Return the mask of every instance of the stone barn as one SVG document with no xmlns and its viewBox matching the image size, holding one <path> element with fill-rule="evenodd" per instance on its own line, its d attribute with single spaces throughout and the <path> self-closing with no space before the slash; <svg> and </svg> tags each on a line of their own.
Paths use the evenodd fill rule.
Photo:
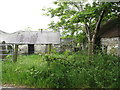
<svg viewBox="0 0 120 90">
<path fill-rule="evenodd" d="M 5 43 L 11 44 L 15 44 L 19 45 L 18 52 L 20 54 L 26 54 L 41 53 L 48 52 L 48 47 L 51 46 L 59 45 L 60 43 L 60 34 L 59 32 L 45 31 L 20 31 L 12 33 L 6 33 L 2 31 L 0 31 L 0 41 L 5 41 Z"/>
<path fill-rule="evenodd" d="M 105 24 L 102 26 L 99 32 L 99 35 L 102 39 L 101 38 L 102 48 L 105 48 L 102 50 L 104 50 L 109 54 L 113 54 L 119 56 L 120 56 L 120 16 L 117 18 L 115 18 L 110 20 Z"/>
</svg>

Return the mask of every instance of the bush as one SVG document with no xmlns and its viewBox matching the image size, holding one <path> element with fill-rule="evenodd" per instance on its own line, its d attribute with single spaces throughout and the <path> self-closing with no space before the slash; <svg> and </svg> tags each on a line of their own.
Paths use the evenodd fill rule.
<svg viewBox="0 0 120 90">
<path fill-rule="evenodd" d="M 21 56 L 20 55 L 19 59 L 17 63 L 5 62 L 3 62 L 3 83 L 10 83 L 20 85 L 26 85 L 31 87 L 44 88 L 118 88 L 120 84 L 120 82 L 118 76 L 120 74 L 119 65 L 119 61 L 118 57 L 115 57 L 107 55 L 99 54 L 100 55 L 95 55 L 94 59 L 90 65 L 88 61 L 88 55 L 83 52 L 71 53 L 67 51 L 62 54 L 57 54 L 59 53 L 53 54 L 47 54 L 39 56 L 40 55 Z"/>
</svg>

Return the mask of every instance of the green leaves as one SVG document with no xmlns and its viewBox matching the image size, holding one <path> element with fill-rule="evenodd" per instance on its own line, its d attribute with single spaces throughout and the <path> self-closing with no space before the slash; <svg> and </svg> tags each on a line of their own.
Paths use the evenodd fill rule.
<svg viewBox="0 0 120 90">
<path fill-rule="evenodd" d="M 6 84 L 10 84 L 23 85 L 34 88 L 120 88 L 119 83 L 120 85 L 119 77 L 120 71 L 119 58 L 117 57 L 104 54 L 96 54 L 93 59 L 94 59 L 91 63 L 91 65 L 89 65 L 88 61 L 88 57 L 86 52 L 78 52 L 76 53 L 68 51 L 65 51 L 65 52 L 61 54 L 59 53 L 48 54 L 44 55 L 44 54 L 41 56 L 37 55 L 23 56 L 19 56 L 18 61 L 17 63 L 7 62 L 2 62 L 2 79 L 3 85 Z M 50 62 L 48 66 L 48 64 L 49 60 Z"/>
<path fill-rule="evenodd" d="M 92 42 L 89 40 L 92 40 L 96 42 L 95 39 L 97 36 L 99 30 L 101 26 L 102 25 L 108 21 L 109 19 L 114 18 L 118 15 L 117 14 L 116 12 L 118 11 L 117 3 L 111 2 L 94 2 L 91 4 L 86 4 L 83 2 L 54 2 L 54 4 L 58 7 L 54 8 L 49 8 L 47 14 L 51 16 L 52 17 L 57 17 L 59 18 L 58 22 L 51 22 L 51 24 L 49 24 L 49 27 L 53 29 L 55 31 L 61 31 L 62 36 L 68 38 L 68 37 L 74 39 L 75 39 L 76 43 L 83 43 L 89 41 L 87 42 Z M 94 47 L 94 43 L 93 41 L 93 45 Z M 93 50 L 89 48 L 89 50 Z M 81 31 L 82 29 L 82 33 Z M 91 53 L 90 51 L 89 53 Z M 81 33 L 78 33 L 79 32 Z"/>
</svg>

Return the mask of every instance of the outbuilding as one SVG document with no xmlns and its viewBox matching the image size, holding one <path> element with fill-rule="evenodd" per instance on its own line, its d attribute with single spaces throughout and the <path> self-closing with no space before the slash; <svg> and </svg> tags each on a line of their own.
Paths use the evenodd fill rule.
<svg viewBox="0 0 120 90">
<path fill-rule="evenodd" d="M 116 48 L 116 53 L 119 57 L 120 55 L 120 16 L 117 17 L 119 18 L 115 18 L 110 20 L 105 24 L 101 27 L 101 28 L 98 35 L 99 36 L 102 38 L 101 41 L 103 46 L 106 46 L 107 52 L 110 53 L 110 49 Z"/>
<path fill-rule="evenodd" d="M 53 44 L 53 46 L 55 45 L 59 45 L 60 43 L 60 34 L 59 32 L 45 31 L 19 31 L 12 33 L 6 33 L 2 31 L 1 30 L 0 37 L 0 41 L 5 41 L 5 43 L 10 44 L 19 45 L 19 49 L 18 47 L 19 51 L 18 52 L 26 53 L 30 54 L 37 53 L 41 52 L 41 50 L 42 49 L 44 48 L 45 50 L 42 51 L 43 52 L 48 52 L 49 50 L 46 51 L 46 49 L 47 46 L 47 49 L 50 49 Z"/>
</svg>

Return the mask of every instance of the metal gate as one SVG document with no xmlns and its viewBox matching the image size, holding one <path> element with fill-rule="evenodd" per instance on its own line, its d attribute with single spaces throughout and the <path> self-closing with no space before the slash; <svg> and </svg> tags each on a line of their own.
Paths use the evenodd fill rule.
<svg viewBox="0 0 120 90">
<path fill-rule="evenodd" d="M 12 44 L 0 43 L 0 61 L 3 60 L 1 61 L 8 60 L 12 61 L 13 60 L 14 50 L 14 45 Z"/>
</svg>

